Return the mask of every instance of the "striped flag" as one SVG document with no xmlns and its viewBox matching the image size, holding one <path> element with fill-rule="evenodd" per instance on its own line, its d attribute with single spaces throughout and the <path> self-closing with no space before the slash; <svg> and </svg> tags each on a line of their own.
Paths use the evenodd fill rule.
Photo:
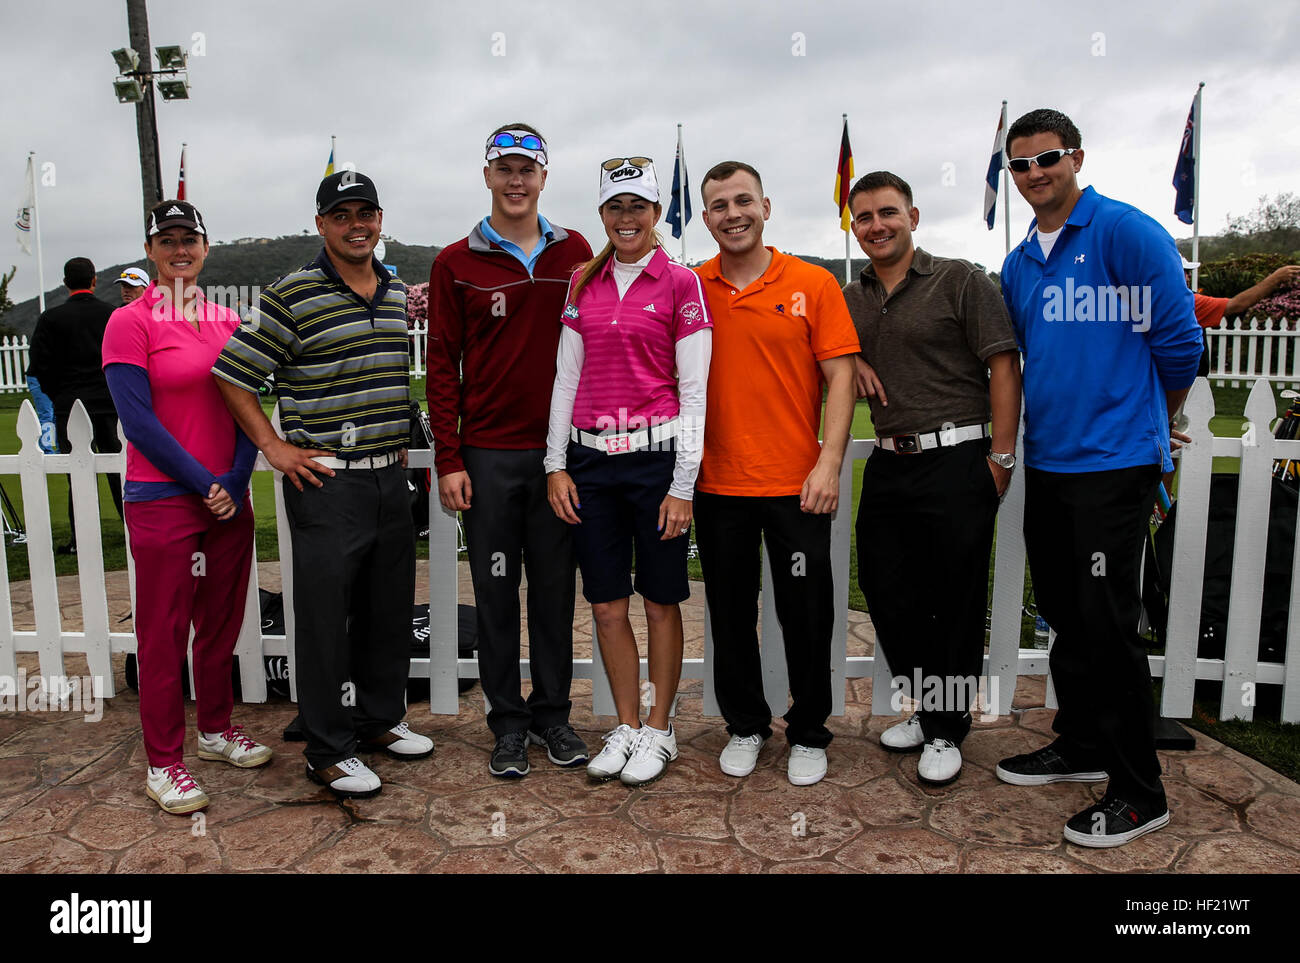
<svg viewBox="0 0 1300 963">
<path fill-rule="evenodd" d="M 848 204 L 848 198 L 853 182 L 854 174 L 853 161 L 847 126 L 847 117 L 844 123 L 834 191 L 834 198 L 841 216 L 842 231 L 849 232 L 851 223 L 851 214 Z"/>
<path fill-rule="evenodd" d="M 176 197 L 179 200 L 186 200 L 186 195 L 185 162 L 186 158 L 186 145 L 183 143 L 180 163 L 178 187 Z"/>
<path fill-rule="evenodd" d="M 1001 109 L 1000 118 L 996 133 L 991 157 L 986 175 L 984 203 L 984 217 L 989 231 L 994 228 L 998 190 L 998 179 L 1005 165 L 1005 149 L 1006 107 L 1005 102 Z"/>
<path fill-rule="evenodd" d="M 24 252 L 31 256 L 30 236 L 32 231 L 35 200 L 35 188 L 33 158 L 29 155 L 27 163 L 23 196 L 15 220 L 17 242 Z"/>
<path fill-rule="evenodd" d="M 1176 198 L 1174 212 L 1180 221 L 1187 224 L 1193 224 L 1194 193 L 1195 189 L 1195 143 L 1196 99 L 1195 97 L 1186 122 L 1172 183 L 1176 190 Z"/>
<path fill-rule="evenodd" d="M 332 139 L 331 148 L 327 165 L 323 177 L 327 177 L 331 175 L 335 172 L 335 163 L 333 137 Z"/>
</svg>

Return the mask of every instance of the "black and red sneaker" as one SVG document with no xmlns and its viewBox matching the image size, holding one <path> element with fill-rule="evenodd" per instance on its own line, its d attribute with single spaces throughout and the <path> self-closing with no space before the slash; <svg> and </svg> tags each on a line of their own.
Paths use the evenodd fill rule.
<svg viewBox="0 0 1300 963">
<path fill-rule="evenodd" d="M 1064 836 L 1067 841 L 1090 848 L 1111 848 L 1121 846 L 1149 832 L 1160 829 L 1169 823 L 1170 815 L 1166 807 L 1159 815 L 1150 816 L 1118 797 L 1107 794 L 1101 801 L 1077 814 L 1068 821 L 1064 829 Z"/>
</svg>

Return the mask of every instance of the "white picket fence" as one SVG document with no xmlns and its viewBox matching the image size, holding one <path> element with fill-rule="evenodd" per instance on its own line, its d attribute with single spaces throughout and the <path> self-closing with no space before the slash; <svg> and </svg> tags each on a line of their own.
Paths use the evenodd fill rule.
<svg viewBox="0 0 1300 963">
<path fill-rule="evenodd" d="M 1258 663 L 1256 658 L 1273 458 L 1300 459 L 1300 440 L 1278 441 L 1268 431 L 1275 410 L 1269 382 L 1260 378 L 1249 395 L 1243 437 L 1210 438 L 1213 399 L 1207 380 L 1199 379 L 1185 407 L 1195 442 L 1182 456 L 1166 654 L 1149 658 L 1153 675 L 1164 677 L 1161 714 L 1175 718 L 1190 717 L 1195 679 L 1224 680 L 1221 718 L 1251 718 L 1256 684 L 1282 684 L 1282 720 L 1300 723 L 1300 617 L 1290 619 L 1285 663 Z M 63 678 L 65 653 L 85 653 L 92 674 L 104 677 L 104 695 L 113 695 L 110 654 L 135 651 L 134 634 L 110 629 L 99 537 L 98 474 L 125 471 L 125 454 L 92 454 L 90 419 L 78 403 L 69 424 L 72 454 L 47 456 L 39 449 L 39 426 L 30 402 L 24 402 L 18 420 L 21 453 L 0 456 L 0 477 L 19 475 L 27 530 L 36 629 L 14 631 L 8 580 L 0 591 L 0 677 L 15 677 L 15 653 L 36 652 L 44 679 Z M 1009 713 L 1018 677 L 1048 674 L 1048 652 L 1019 648 L 1026 559 L 1022 535 L 1023 473 L 1017 471 L 999 512 L 989 651 L 986 661 L 988 712 Z M 411 676 L 430 678 L 432 713 L 458 713 L 458 678 L 478 677 L 477 661 L 459 658 L 457 644 L 457 522 L 432 499 L 430 525 L 429 594 L 430 616 L 430 658 L 411 660 Z M 1212 457 L 1240 459 L 1240 488 L 1225 658 L 1210 660 L 1196 657 Z M 835 714 L 844 712 L 846 681 L 855 678 L 873 678 L 873 713 L 892 715 L 890 671 L 882 658 L 846 655 L 852 481 L 875 441 L 852 440 L 840 476 L 841 505 L 832 522 L 832 552 L 836 583 L 832 671 Z M 256 564 L 250 574 L 243 626 L 237 643 L 244 701 L 261 702 L 267 698 L 262 655 L 288 655 L 294 697 L 292 546 L 279 483 L 274 504 L 284 597 L 286 635 L 261 635 Z M 61 624 L 48 505 L 47 478 L 70 475 L 80 535 L 78 561 L 84 630 L 67 632 Z M 762 655 L 766 695 L 777 713 L 785 712 L 787 686 L 780 627 L 774 611 L 770 572 L 765 558 L 762 603 Z M 593 679 L 593 710 L 600 715 L 615 714 L 597 646 L 590 659 L 574 659 L 574 677 Z M 718 714 L 712 683 L 712 628 L 706 612 L 705 657 L 685 660 L 683 678 L 705 680 L 705 712 Z M 1300 554 L 1293 559 L 1291 611 L 1300 614 Z M 430 467 L 430 452 L 411 452 L 411 467 Z M 13 547 L 0 544 L 0 564 Z M 271 470 L 259 456 L 257 470 Z M 1055 705 L 1049 682 L 1048 705 Z"/>
<path fill-rule="evenodd" d="M 1295 320 L 1281 319 L 1236 317 L 1223 319 L 1217 327 L 1205 330 L 1210 356 L 1210 377 L 1216 385 L 1236 387 L 1261 379 L 1293 387 L 1300 387 L 1300 335 Z"/>
<path fill-rule="evenodd" d="M 28 390 L 25 375 L 29 362 L 29 344 L 26 336 L 10 337 L 6 336 L 0 339 L 0 392 L 9 393 Z"/>
</svg>

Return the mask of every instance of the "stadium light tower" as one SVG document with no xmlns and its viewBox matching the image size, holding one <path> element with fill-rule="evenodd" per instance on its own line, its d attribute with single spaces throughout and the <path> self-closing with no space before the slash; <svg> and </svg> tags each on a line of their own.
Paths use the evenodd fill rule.
<svg viewBox="0 0 1300 963">
<path fill-rule="evenodd" d="M 141 171 L 143 216 L 163 198 L 154 95 L 155 79 L 159 92 L 165 101 L 188 99 L 187 53 L 178 45 L 159 46 L 156 51 L 160 67 L 151 71 L 147 53 L 150 49 L 146 0 L 126 0 L 130 45 L 110 52 L 120 73 L 113 85 L 118 102 L 135 104 Z M 142 66 L 140 51 L 145 51 L 145 61 Z"/>
</svg>

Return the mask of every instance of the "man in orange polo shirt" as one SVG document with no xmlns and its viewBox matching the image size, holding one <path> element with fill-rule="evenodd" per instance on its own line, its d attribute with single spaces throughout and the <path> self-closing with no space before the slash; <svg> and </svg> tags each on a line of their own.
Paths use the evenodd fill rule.
<svg viewBox="0 0 1300 963">
<path fill-rule="evenodd" d="M 698 268 L 714 323 L 714 342 L 708 390 L 704 451 L 696 485 L 695 524 L 713 633 L 715 693 L 731 739 L 719 758 L 724 774 L 748 776 L 770 731 L 771 711 L 764 696 L 757 633 L 761 538 L 765 540 L 773 577 L 776 610 L 783 632 L 792 704 L 785 716 L 789 744 L 788 777 L 795 786 L 819 782 L 827 771 L 826 748 L 833 737 L 824 724 L 832 708 L 830 657 L 834 618 L 833 582 L 830 560 L 830 521 L 839 499 L 838 479 L 854 408 L 854 357 L 859 351 L 857 336 L 839 285 L 828 271 L 762 245 L 762 232 L 771 210 L 755 168 L 730 160 L 714 166 L 701 181 L 705 222 L 720 248 L 719 255 Z M 824 445 L 818 445 L 823 383 L 827 386 Z"/>
</svg>

